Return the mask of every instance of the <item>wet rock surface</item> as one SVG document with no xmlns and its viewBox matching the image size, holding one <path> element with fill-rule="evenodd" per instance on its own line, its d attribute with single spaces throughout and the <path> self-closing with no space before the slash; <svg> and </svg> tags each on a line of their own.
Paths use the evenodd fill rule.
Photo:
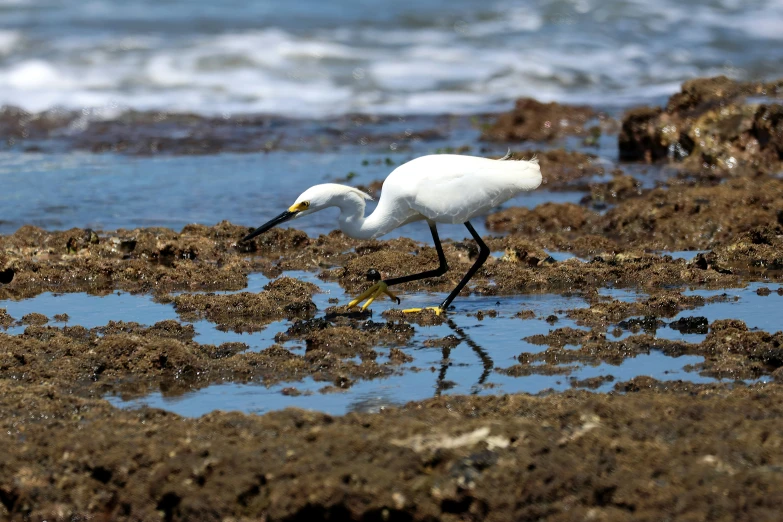
<svg viewBox="0 0 783 522">
<path fill-rule="evenodd" d="M 550 141 L 566 135 L 581 135 L 587 133 L 585 128 L 587 121 L 598 116 L 591 107 L 562 105 L 555 103 L 542 103 L 530 98 L 523 98 L 516 101 L 515 107 L 512 111 L 500 115 L 483 133 L 483 138 L 488 140 L 507 141 Z"/>
<path fill-rule="evenodd" d="M 392 374 L 400 360 L 405 360 L 404 354 L 397 354 L 396 361 L 380 362 L 378 353 L 371 348 L 378 346 L 404 346 L 412 333 L 411 326 L 382 323 L 345 326 L 330 324 L 304 335 L 296 323 L 281 340 L 300 339 L 306 342 L 306 353 L 297 353 L 274 343 L 259 351 L 250 351 L 245 343 L 234 342 L 212 345 L 195 343 L 193 327 L 173 321 L 164 321 L 148 327 L 132 323 L 110 323 L 106 326 L 89 329 L 77 327 L 28 326 L 21 335 L 0 334 L 0 379 L 26 386 L 43 381 L 59 389 L 85 396 L 120 395 L 130 398 L 158 390 L 172 396 L 220 382 L 257 382 L 267 385 L 310 378 L 325 385 L 342 380 L 371 379 Z M 358 355 L 361 361 L 351 360 Z"/>
<path fill-rule="evenodd" d="M 604 363 L 616 366 L 621 365 L 626 359 L 657 352 L 670 357 L 693 355 L 704 357 L 704 362 L 688 369 L 703 376 L 729 380 L 745 381 L 774 376 L 783 363 L 781 347 L 783 333 L 751 332 L 741 320 L 719 320 L 710 325 L 708 333 L 706 328 L 690 331 L 686 333 L 707 333 L 705 340 L 699 344 L 662 339 L 654 337 L 655 329 L 616 341 L 609 340 L 606 335 L 595 330 L 580 330 L 565 328 L 553 330 L 547 335 L 537 335 L 524 339 L 532 344 L 548 346 L 545 350 L 536 353 L 524 352 L 517 357 L 521 364 L 502 369 L 505 374 L 516 375 L 531 374 L 550 375 L 558 373 L 570 365 L 579 364 L 596 365 Z"/>
<path fill-rule="evenodd" d="M 226 295 L 217 295 L 212 293 L 200 294 L 182 294 L 173 298 L 174 308 L 183 319 L 188 320 L 206 319 L 217 324 L 219 328 L 236 332 L 253 331 L 274 320 L 313 315 L 317 308 L 310 298 L 319 289 L 311 283 L 305 283 L 289 277 L 282 277 L 266 285 L 263 292 L 257 294 L 245 292 Z"/>
<path fill-rule="evenodd" d="M 607 171 L 595 155 L 574 151 L 568 151 L 559 147 L 559 149 L 535 150 L 512 153 L 512 159 L 529 159 L 533 157 L 537 158 L 542 171 L 546 173 L 542 181 L 542 188 L 569 188 L 574 181 L 595 176 L 603 176 Z"/>
<path fill-rule="evenodd" d="M 588 186 L 589 194 L 582 198 L 580 203 L 588 205 L 592 210 L 602 210 L 608 208 L 609 205 L 616 204 L 620 201 L 642 195 L 642 191 L 641 182 L 632 176 L 624 175 L 622 171 L 618 169 L 614 174 L 610 181 L 602 183 L 590 183 Z"/>
<path fill-rule="evenodd" d="M 547 189 L 583 192 L 580 203 L 547 203 L 528 209 L 510 205 L 488 216 L 490 257 L 446 314 L 401 312 L 413 293 L 450 291 L 475 260 L 479 250 L 471 240 L 442 242 L 450 271 L 443 276 L 399 285 L 403 304 L 379 314 L 345 307 L 346 295 L 358 295 L 377 280 L 420 272 L 439 265 L 435 248 L 407 239 L 356 241 L 336 232 L 315 237 L 294 229 L 275 229 L 244 244 L 238 241 L 251 229 L 231 223 L 112 231 L 83 229 L 51 231 L 28 225 L 0 239 L 0 307 L 0 516 L 13 520 L 498 520 L 777 519 L 781 499 L 783 335 L 776 326 L 754 327 L 753 318 L 714 319 L 710 306 L 731 303 L 742 290 L 777 307 L 783 272 L 783 191 L 778 106 L 773 100 L 747 103 L 747 96 L 778 96 L 779 84 L 741 84 L 720 78 L 690 82 L 662 108 L 643 108 L 627 113 L 620 138 L 621 158 L 652 161 L 670 157 L 681 162 L 682 175 L 651 181 L 647 172 L 571 150 L 546 148 L 545 142 L 569 136 L 589 139 L 613 124 L 592 110 L 525 101 L 485 130 L 486 140 L 539 142 L 536 150 L 514 150 L 515 158 L 538 154 Z M 11 150 L 48 146 L 137 154 L 196 154 L 230 151 L 323 150 L 356 143 L 406 147 L 415 141 L 442 140 L 455 128 L 478 130 L 464 117 L 440 117 L 385 126 L 392 118 L 356 117 L 303 124 L 270 117 L 204 118 L 186 115 L 127 114 L 112 121 L 90 122 L 63 111 L 34 115 L 7 108 L 0 112 L 0 137 Z M 407 373 L 436 381 L 432 399 L 340 417 L 294 409 L 256 415 L 215 411 L 194 419 L 150 408 L 127 410 L 114 407 L 101 398 L 182 397 L 215 384 L 252 384 L 286 397 L 330 398 Z M 85 292 L 100 297 L 119 291 L 145 295 L 171 311 L 173 319 L 143 324 L 115 319 L 90 328 L 78 324 L 79 309 L 12 311 L 14 302 L 47 293 Z M 488 396 L 452 395 L 460 369 L 459 349 L 477 357 L 475 393 L 492 393 L 493 379 L 551 378 L 562 391 Z M 688 366 L 665 382 L 646 376 L 622 377 L 625 364 L 648 357 L 687 361 Z M 556 295 L 564 304 L 545 311 L 499 306 L 505 299 Z M 515 348 L 482 333 L 511 322 Z M 227 342 L 199 342 L 204 325 L 233 336 Z M 248 292 L 249 275 L 259 272 L 272 281 Z M 460 303 L 467 295 L 482 302 L 467 314 Z M 461 315 L 479 323 L 466 331 L 454 322 Z M 446 152 L 481 150 L 475 142 Z M 693 290 L 731 289 L 700 295 Z"/>
<path fill-rule="evenodd" d="M 435 116 L 385 116 L 356 114 L 330 118 L 312 120 L 261 114 L 233 114 L 226 117 L 159 111 L 129 111 L 107 118 L 103 115 L 57 109 L 33 114 L 15 106 L 0 107 L 0 150 L 6 149 L 37 153 L 50 151 L 79 150 L 95 153 L 113 153 L 137 156 L 164 155 L 201 155 L 221 153 L 242 153 L 304 150 L 327 151 L 350 145 L 377 146 L 382 150 L 389 151 L 389 144 L 394 143 L 397 151 L 403 152 L 416 143 L 440 141 L 453 132 L 468 130 L 490 119 L 490 115 L 462 116 L 451 115 Z"/>
<path fill-rule="evenodd" d="M 680 93 L 673 95 L 665 108 L 641 108 L 630 111 L 624 117 L 619 138 L 620 158 L 624 160 L 643 160 L 649 162 L 667 158 L 682 160 L 685 168 L 689 171 L 706 175 L 732 175 L 740 168 L 750 168 L 757 171 L 771 173 L 779 171 L 783 160 L 783 106 L 777 101 L 782 94 L 779 88 L 780 82 L 762 83 L 737 82 L 722 76 L 708 79 L 696 79 L 685 83 Z M 754 102 L 752 96 L 769 98 L 764 103 Z"/>
<path fill-rule="evenodd" d="M 273 278 L 289 270 L 314 270 L 322 280 L 338 282 L 348 293 L 359 293 L 373 284 L 366 274 L 373 269 L 386 279 L 434 268 L 438 265 L 435 248 L 404 239 L 384 241 L 354 241 L 337 232 L 314 239 L 295 229 L 280 230 L 250 246 L 236 243 L 248 229 L 224 223 L 211 227 L 187 227 L 180 233 L 167 229 L 140 229 L 132 232 L 137 239 L 134 249 L 127 254 L 116 247 L 123 232 L 98 234 L 98 240 L 70 255 L 64 245 L 77 231 L 51 233 L 27 226 L 11 236 L 0 237 L 5 246 L 9 263 L 15 267 L 15 281 L 0 288 L 0 298 L 15 299 L 30 297 L 46 292 L 89 292 L 100 296 L 116 290 L 152 294 L 165 301 L 175 300 L 182 311 L 215 318 L 220 311 L 205 312 L 209 303 L 251 307 L 258 296 L 243 296 L 248 302 L 242 304 L 239 297 L 190 295 L 167 298 L 170 292 L 240 291 L 247 285 L 247 274 L 257 270 Z M 622 244 L 591 233 L 578 237 L 561 226 L 568 215 L 557 217 L 557 204 L 546 204 L 532 211 L 514 208 L 514 216 L 535 214 L 553 233 L 536 235 L 525 222 L 523 232 L 504 238 L 487 238 L 491 249 L 507 252 L 501 259 L 490 259 L 463 292 L 499 296 L 523 289 L 550 290 L 576 289 L 617 280 L 622 285 L 688 284 L 730 285 L 738 280 L 729 271 L 716 269 L 721 261 L 708 254 L 708 261 L 691 263 L 643 252 L 634 247 L 622 248 Z M 468 241 L 444 241 L 445 254 L 451 270 L 444 276 L 406 283 L 398 288 L 407 291 L 446 291 L 453 288 L 472 264 L 478 252 L 475 243 Z M 737 264 L 752 254 L 752 263 L 777 266 L 780 244 L 772 229 L 770 244 L 755 242 L 765 248 L 731 249 L 731 263 Z M 574 259 L 556 263 L 543 249 L 568 250 L 593 257 L 589 263 Z M 672 220 L 672 228 L 693 228 L 694 223 Z M 758 217 L 773 211 L 752 209 Z M 489 217 L 496 223 L 507 211 Z M 629 232 L 632 245 L 642 240 Z M 299 303 L 302 312 L 312 308 L 305 303 Z M 762 219 L 751 216 L 749 227 Z M 703 241 L 693 241 L 690 246 L 703 246 Z M 41 247 L 30 245 L 40 239 Z M 291 313 L 295 304 L 286 303 Z"/>
<path fill-rule="evenodd" d="M 658 352 L 669 357 L 698 356 L 704 361 L 689 368 L 702 376 L 733 381 L 780 380 L 782 334 L 751 330 L 741 321 L 713 321 L 701 343 L 659 339 L 650 334 L 684 310 L 694 310 L 677 324 L 702 334 L 698 309 L 724 297 L 705 298 L 667 289 L 668 285 L 741 286 L 744 278 L 710 268 L 721 248 L 691 262 L 632 249 L 624 253 L 597 254 L 590 260 L 547 261 L 546 248 L 565 241 L 556 234 L 487 238 L 491 248 L 505 253 L 481 270 L 467 293 L 486 295 L 523 293 L 535 288 L 583 296 L 588 307 L 557 311 L 549 333 L 524 338 L 542 351 L 518 353 L 515 363 L 488 369 L 509 378 L 558 375 L 569 387 L 600 391 L 614 388 L 616 395 L 565 392 L 535 396 L 474 397 L 448 396 L 374 414 L 352 413 L 342 418 L 294 409 L 260 416 L 215 412 L 194 420 L 156 410 L 119 410 L 99 399 L 107 394 L 133 398 L 157 391 L 170 398 L 217 383 L 280 384 L 283 396 L 299 396 L 302 379 L 312 379 L 322 393 L 342 393 L 361 382 L 412 371 L 419 359 L 410 342 L 418 329 L 448 323 L 448 314 L 388 312 L 378 318 L 339 306 L 314 310 L 317 285 L 286 276 L 281 266 L 314 269 L 313 253 L 322 255 L 319 277 L 358 292 L 369 285 L 370 266 L 386 277 L 436 264 L 435 250 L 408 240 L 352 242 L 337 234 L 312 238 L 290 229 L 240 250 L 235 239 L 247 229 L 223 224 L 213 227 L 188 227 L 188 234 L 162 230 L 138 231 L 132 252 L 95 256 L 116 267 L 144 264 L 167 273 L 199 273 L 192 265 L 221 262 L 238 273 L 223 280 L 226 289 L 258 267 L 276 278 L 259 293 L 157 292 L 158 300 L 175 304 L 181 319 L 207 320 L 223 329 L 263 330 L 270 320 L 286 319 L 290 326 L 257 352 L 239 341 L 213 345 L 196 343 L 194 326 L 171 320 L 148 326 L 120 321 L 94 328 L 44 324 L 44 314 L 30 314 L 18 321 L 1 313 L 4 327 L 25 323 L 23 334 L 0 334 L 0 423 L 10 438 L 3 461 L 3 514 L 12 519 L 43 519 L 56 515 L 136 520 L 154 516 L 176 520 L 240 518 L 292 519 L 297 517 L 371 519 L 380 513 L 412 519 L 557 517 L 575 513 L 588 517 L 636 516 L 645 513 L 700 516 L 715 509 L 711 489 L 747 491 L 748 480 L 765 488 L 764 501 L 749 507 L 722 495 L 721 512 L 761 518 L 776 508 L 778 481 L 768 463 L 777 457 L 778 385 L 705 385 L 637 379 L 623 382 L 611 375 L 578 379 L 571 375 L 578 367 L 608 364 L 610 369 L 636 357 Z M 75 233 L 50 234 L 31 228 L 7 238 L 10 263 L 27 268 L 3 290 L 16 297 L 18 284 L 29 294 L 55 288 L 44 279 L 32 287 L 32 277 L 48 267 L 84 266 L 74 253 L 31 257 L 25 265 L 13 256 L 38 240 L 53 245 Z M 468 242 L 446 242 L 447 257 L 456 275 L 407 286 L 410 291 L 449 288 L 476 255 Z M 764 258 L 777 250 L 778 230 L 766 228 L 733 239 L 763 249 L 730 249 Z M 631 300 L 616 300 L 595 291 L 610 283 L 648 290 L 649 296 Z M 423 345 L 448 352 L 467 341 L 457 330 L 454 335 L 434 338 Z M 161 264 L 159 240 L 172 251 L 199 252 Z M 98 233 L 98 242 L 88 242 L 76 252 L 95 254 L 112 234 Z M 634 335 L 615 342 L 606 334 L 623 323 Z M 648 448 L 665 440 L 666 459 Z M 486 306 L 482 321 L 496 321 L 498 314 Z M 580 328 L 559 325 L 559 317 L 575 319 Z M 705 494 L 682 499 L 683 486 Z M 518 482 L 527 484 L 521 493 L 507 486 Z M 438 389 L 447 391 L 451 383 L 444 379 Z M 132 257 L 137 248 L 147 257 Z"/>
<path fill-rule="evenodd" d="M 577 324 L 594 327 L 604 327 L 634 316 L 642 316 L 645 318 L 636 323 L 643 326 L 650 324 L 655 325 L 655 319 L 672 317 L 684 310 L 691 310 L 703 306 L 708 302 L 715 302 L 724 299 L 721 295 L 705 299 L 701 296 L 687 295 L 671 291 L 660 291 L 651 296 L 632 301 L 627 301 L 612 299 L 607 299 L 595 294 L 588 296 L 591 306 L 587 308 L 576 309 L 568 311 L 569 316 L 577 321 Z"/>
<path fill-rule="evenodd" d="M 5 309 L 0 309 L 0 327 L 7 328 L 15 322 L 14 318 L 9 315 Z"/>
<path fill-rule="evenodd" d="M 179 290 L 238 290 L 247 285 L 246 273 L 253 269 L 264 269 L 261 265 L 242 259 L 239 251 L 232 246 L 247 229 L 226 223 L 214 227 L 188 226 L 179 233 L 163 228 L 122 230 L 109 234 L 100 234 L 88 229 L 74 229 L 52 233 L 29 225 L 8 236 L 0 236 L 7 264 L 15 273 L 13 281 L 0 287 L 0 298 L 19 298 L 30 297 L 46 291 L 85 291 L 97 294 L 105 294 L 117 289 L 133 292 L 162 293 Z M 286 245 L 282 240 L 275 250 L 284 252 Z"/>
<path fill-rule="evenodd" d="M 487 225 L 489 229 L 530 235 L 546 232 L 555 233 L 573 239 L 586 235 L 599 236 L 615 242 L 617 248 L 632 246 L 657 250 L 692 250 L 713 248 L 733 244 L 736 239 L 761 227 L 772 227 L 773 232 L 766 232 L 771 238 L 755 240 L 771 246 L 776 240 L 775 227 L 780 225 L 779 210 L 783 204 L 783 180 L 775 178 L 756 178 L 742 177 L 714 186 L 677 185 L 645 191 L 641 196 L 622 200 L 603 214 L 572 203 L 547 203 L 533 209 L 509 208 L 488 216 Z M 735 260 L 739 262 L 742 256 L 737 255 Z"/>
<path fill-rule="evenodd" d="M 83 518 L 98 516 L 118 520 L 166 519 L 173 520 L 267 519 L 276 520 L 372 519 L 382 516 L 409 520 L 462 519 L 570 519 L 707 518 L 717 513 L 730 518 L 775 519 L 779 510 L 781 486 L 777 461 L 781 444 L 781 391 L 775 386 L 736 387 L 693 385 L 664 387 L 656 381 L 642 379 L 616 385 L 630 391 L 623 395 L 594 395 L 583 391 L 548 396 L 443 397 L 376 414 L 350 414 L 342 418 L 294 409 L 260 417 L 218 412 L 196 419 L 186 419 L 157 410 L 121 411 L 100 400 L 79 398 L 47 385 L 20 386 L 0 381 L 0 424 L 5 437 L 2 487 L 4 516 L 13 519 Z"/>
</svg>

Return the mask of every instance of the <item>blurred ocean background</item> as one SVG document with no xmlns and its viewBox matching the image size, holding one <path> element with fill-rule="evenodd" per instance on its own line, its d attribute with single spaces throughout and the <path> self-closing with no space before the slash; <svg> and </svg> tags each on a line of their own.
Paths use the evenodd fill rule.
<svg viewBox="0 0 783 522">
<path fill-rule="evenodd" d="M 225 219 L 253 227 L 279 213 L 307 186 L 321 182 L 346 182 L 361 186 L 384 179 L 395 166 L 419 155 L 458 149 L 485 156 L 505 154 L 506 145 L 480 142 L 481 113 L 507 111 L 518 97 L 531 96 L 539 100 L 589 104 L 617 118 L 623 110 L 638 104 L 661 104 L 688 79 L 723 74 L 740 80 L 780 78 L 783 61 L 783 0 L 658 0 L 616 0 L 474 1 L 464 0 L 370 1 L 104 0 L 0 0 L 0 106 L 16 106 L 30 112 L 48 111 L 45 116 L 23 115 L 14 128 L 14 108 L 0 113 L 0 129 L 11 133 L 0 137 L 0 233 L 11 233 L 27 223 L 49 229 L 88 227 L 107 230 L 151 226 L 178 228 L 193 222 L 212 224 Z M 544 202 L 580 202 L 584 192 L 543 188 L 511 200 L 508 205 L 533 207 Z M 608 174 L 617 165 L 617 137 L 608 131 L 589 150 Z M 314 235 L 334 230 L 336 209 L 317 219 L 302 219 L 290 224 Z M 412 225 L 394 233 L 429 241 L 428 228 Z M 579 138 L 561 143 L 523 145 L 584 149 Z M 442 237 L 464 238 L 465 227 L 443 227 Z M 644 179 L 663 179 L 668 173 L 655 166 Z M 190 113 L 200 117 L 172 117 L 172 113 Z M 386 117 L 355 117 L 356 112 Z M 149 111 L 138 117 L 128 110 Z M 242 118 L 246 113 L 270 116 Z"/>
<path fill-rule="evenodd" d="M 15 105 L 34 112 L 53 108 L 92 109 L 93 115 L 113 115 L 126 109 L 180 111 L 207 115 L 261 113 L 320 118 L 354 112 L 385 114 L 474 113 L 508 108 L 516 97 L 531 96 L 543 101 L 577 102 L 612 108 L 641 103 L 661 103 L 688 78 L 721 74 L 740 79 L 765 79 L 779 75 L 783 56 L 783 0 L 589 0 L 507 1 L 431 0 L 404 1 L 316 0 L 279 1 L 195 0 L 180 2 L 164 0 L 0 0 L 0 105 Z"/>
</svg>

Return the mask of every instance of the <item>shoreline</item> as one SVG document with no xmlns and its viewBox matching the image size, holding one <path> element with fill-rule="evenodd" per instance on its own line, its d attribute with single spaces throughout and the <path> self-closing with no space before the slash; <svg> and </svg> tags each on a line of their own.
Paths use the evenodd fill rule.
<svg viewBox="0 0 783 522">
<path fill-rule="evenodd" d="M 389 302 L 376 302 L 374 314 L 351 311 L 342 304 L 365 288 L 369 269 L 391 278 L 438 263 L 434 247 L 408 238 L 362 241 L 293 229 L 276 229 L 242 246 L 236 243 L 250 228 L 229 222 L 102 231 L 82 228 L 54 231 L 28 225 L 0 238 L 0 424 L 7 458 L 0 460 L 0 515 L 12 520 L 108 518 L 115 520 L 512 520 L 627 520 L 694 517 L 775 519 L 781 496 L 783 340 L 774 312 L 783 293 L 783 115 L 780 99 L 757 99 L 761 86 L 717 78 L 690 81 L 663 107 L 634 109 L 617 120 L 594 110 L 522 100 L 508 114 L 476 120 L 461 117 L 412 122 L 339 120 L 323 126 L 265 120 L 214 127 L 215 120 L 178 116 L 176 125 L 152 117 L 89 124 L 82 133 L 64 133 L 73 120 L 40 123 L 9 151 L 73 149 L 159 155 L 221 152 L 241 134 L 246 153 L 276 136 L 285 136 L 268 150 L 318 151 L 396 145 L 344 180 L 377 195 L 379 178 L 402 158 L 436 146 L 487 156 L 511 146 L 515 155 L 538 152 L 550 195 L 564 190 L 582 194 L 580 201 L 504 207 L 486 216 L 484 238 L 494 255 L 457 299 L 450 319 L 427 313 L 402 315 Z M 262 414 L 214 411 L 193 419 L 148 407 L 129 409 L 111 406 L 155 392 L 173 399 L 223 383 L 249 384 L 307 403 L 316 394 L 352 398 L 352 388 L 385 382 L 426 383 L 432 398 L 337 416 L 294 408 Z M 469 241 L 448 238 L 442 245 L 452 273 L 399 287 L 405 303 L 432 299 L 449 290 L 477 253 Z M 0 117 L 0 138 L 23 130 L 6 110 Z M 84 304 L 57 307 L 57 295 L 77 294 Z M 669 363 L 652 379 L 645 357 Z M 520 393 L 525 378 L 544 382 L 536 393 Z M 124 308 L 98 303 L 105 297 L 128 298 Z M 108 309 L 85 327 L 87 312 Z M 142 320 L 122 314 L 149 308 Z M 12 308 L 29 302 L 23 314 Z"/>
</svg>

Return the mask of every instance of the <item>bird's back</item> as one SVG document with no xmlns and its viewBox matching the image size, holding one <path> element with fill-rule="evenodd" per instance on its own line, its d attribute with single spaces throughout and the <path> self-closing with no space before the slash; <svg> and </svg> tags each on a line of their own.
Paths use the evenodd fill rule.
<svg viewBox="0 0 783 522">
<path fill-rule="evenodd" d="M 462 223 L 483 214 L 519 193 L 537 188 L 542 180 L 541 172 L 537 161 L 498 160 L 479 157 L 443 154 L 419 157 L 398 167 L 385 180 L 379 207 L 386 200 L 395 200 L 397 204 L 404 203 L 413 211 L 432 221 L 446 223 Z"/>
</svg>

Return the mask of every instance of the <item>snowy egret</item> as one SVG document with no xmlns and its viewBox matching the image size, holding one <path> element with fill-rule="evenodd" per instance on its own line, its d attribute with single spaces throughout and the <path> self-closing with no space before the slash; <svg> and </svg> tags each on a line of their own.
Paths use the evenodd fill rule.
<svg viewBox="0 0 783 522">
<path fill-rule="evenodd" d="M 479 246 L 478 258 L 456 287 L 438 307 L 428 307 L 438 314 L 445 310 L 486 260 L 490 251 L 471 224 L 470 219 L 483 214 L 523 191 L 533 190 L 540 185 L 542 178 L 537 160 L 510 160 L 510 153 L 500 159 L 455 155 L 430 155 L 419 157 L 396 168 L 384 181 L 381 196 L 376 208 L 369 216 L 365 217 L 365 201 L 373 199 L 369 195 L 355 188 L 331 183 L 312 186 L 300 195 L 290 208 L 244 237 L 241 241 L 247 241 L 284 222 L 335 206 L 340 208 L 339 227 L 347 236 L 357 239 L 374 239 L 411 222 L 425 220 L 429 225 L 440 263 L 438 268 L 411 275 L 379 281 L 347 305 L 353 307 L 365 300 L 360 310 L 365 311 L 375 299 L 384 294 L 399 302 L 398 298 L 388 290 L 390 286 L 445 274 L 448 268 L 435 223 L 454 224 L 463 223 Z M 404 312 L 414 312 L 422 309 L 408 309 Z"/>
</svg>

